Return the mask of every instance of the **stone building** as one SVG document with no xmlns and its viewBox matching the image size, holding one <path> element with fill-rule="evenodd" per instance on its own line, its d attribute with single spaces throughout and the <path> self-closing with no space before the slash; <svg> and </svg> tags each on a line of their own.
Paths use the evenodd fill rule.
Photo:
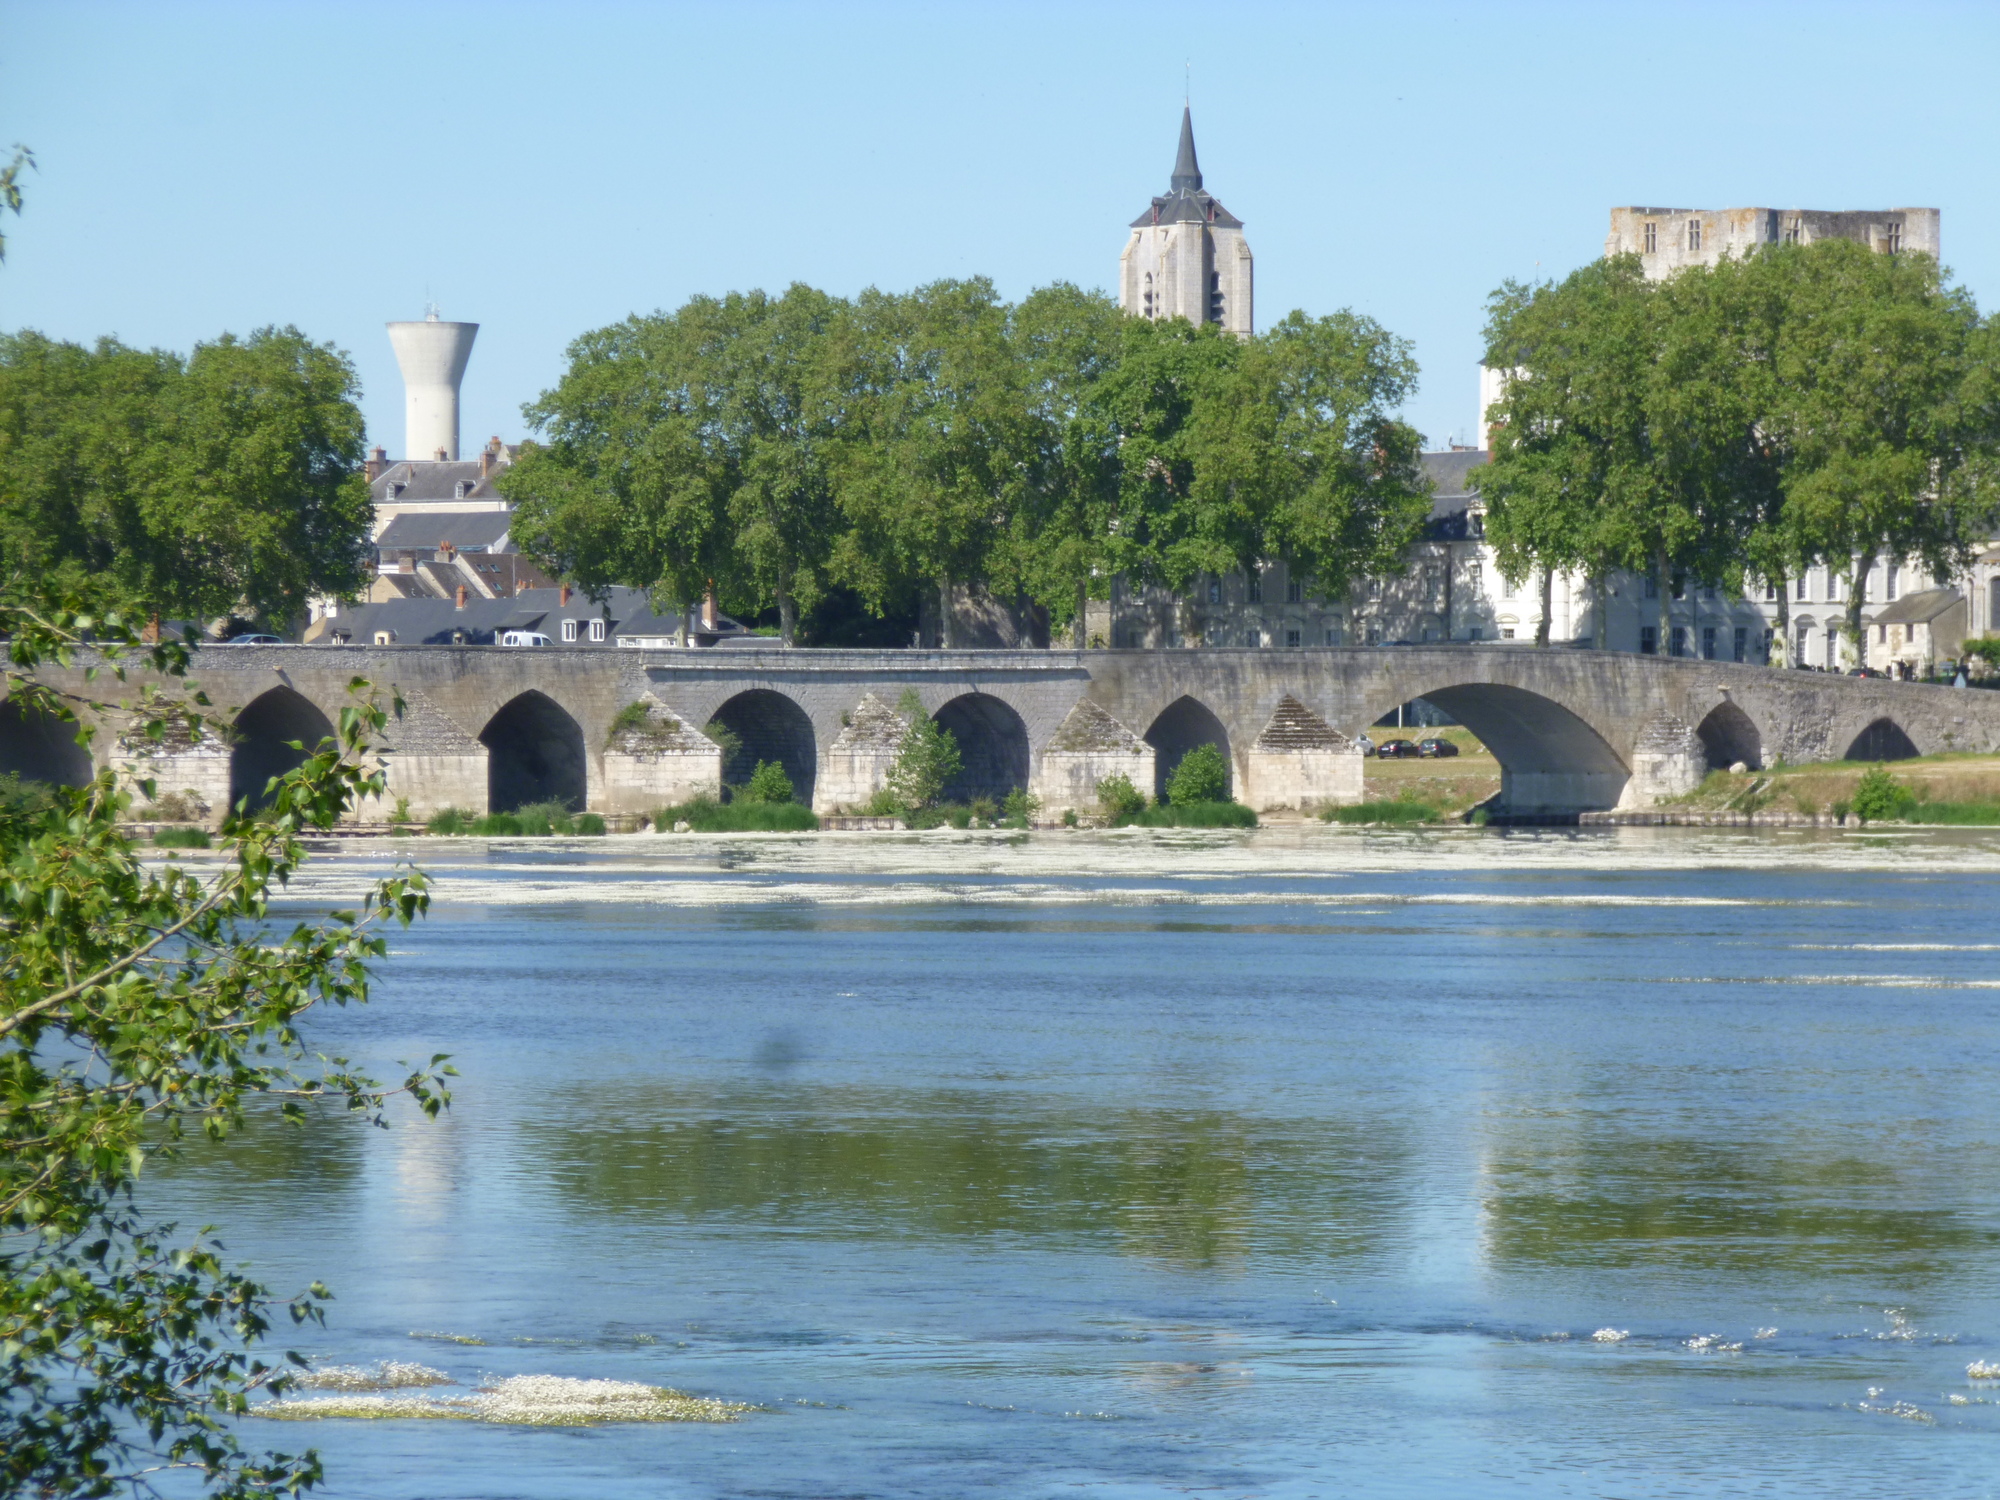
<svg viewBox="0 0 2000 1500">
<path fill-rule="evenodd" d="M 1167 194 L 1153 198 L 1148 210 L 1133 221 L 1120 261 L 1119 302 L 1125 312 L 1150 319 L 1183 318 L 1195 324 L 1212 323 L 1245 338 L 1254 331 L 1254 282 L 1252 254 L 1243 236 L 1243 224 L 1203 188 L 1189 110 L 1184 109 L 1178 152 Z"/>
<path fill-rule="evenodd" d="M 1612 208 L 1604 255 L 1638 254 L 1648 277 L 1658 280 L 1690 265 L 1716 265 L 1725 255 L 1740 258 L 1759 245 L 1786 243 L 1808 243 L 1831 238 L 1849 239 L 1884 253 L 1918 251 L 1941 259 L 1941 212 L 1934 208 L 1834 211 L 1761 208 L 1703 209 L 1644 207 Z"/>
</svg>

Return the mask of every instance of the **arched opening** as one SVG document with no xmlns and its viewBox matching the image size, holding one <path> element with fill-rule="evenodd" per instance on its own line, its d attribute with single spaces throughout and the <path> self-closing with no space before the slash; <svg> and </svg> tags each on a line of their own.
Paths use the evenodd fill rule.
<svg viewBox="0 0 2000 1500">
<path fill-rule="evenodd" d="M 334 735 L 334 728 L 324 713 L 301 694 L 288 687 L 276 687 L 264 693 L 242 709 L 234 721 L 235 738 L 230 759 L 230 801 L 233 806 L 247 799 L 253 811 L 272 802 L 271 781 L 302 765 L 323 740 Z"/>
<path fill-rule="evenodd" d="M 1193 749 L 1204 744 L 1216 746 L 1229 766 L 1229 782 L 1225 795 L 1234 796 L 1234 768 L 1227 732 L 1220 720 L 1207 708 L 1193 698 L 1184 696 L 1168 706 L 1153 722 L 1143 737 L 1155 750 L 1155 796 L 1162 801 L 1166 798 L 1168 783 L 1181 760 Z"/>
<path fill-rule="evenodd" d="M 1703 747 L 1709 770 L 1725 769 L 1738 762 L 1753 770 L 1761 768 L 1761 734 L 1753 720 L 1733 702 L 1724 701 L 1709 712 L 1697 728 L 1696 733 Z"/>
<path fill-rule="evenodd" d="M 726 701 L 711 717 L 734 735 L 735 745 L 726 747 L 721 775 L 725 786 L 746 786 L 760 761 L 780 763 L 791 783 L 796 800 L 810 807 L 816 778 L 817 754 L 816 739 L 810 718 L 798 704 L 781 693 L 763 688 L 742 692 Z"/>
<path fill-rule="evenodd" d="M 78 724 L 26 708 L 10 699 L 0 703 L 0 775 L 11 775 L 29 781 L 68 786 L 84 786 L 91 780 L 93 769 L 90 755 L 78 738 Z"/>
<path fill-rule="evenodd" d="M 965 804 L 980 796 L 999 802 L 1014 790 L 1027 788 L 1031 755 L 1025 724 L 1015 710 L 1001 699 L 982 693 L 969 693 L 948 702 L 933 717 L 938 726 L 954 735 L 962 761 L 960 773 L 943 789 L 941 800 Z"/>
<path fill-rule="evenodd" d="M 495 714 L 478 737 L 488 748 L 489 811 L 506 812 L 534 803 L 556 801 L 573 810 L 583 810 L 587 803 L 587 760 L 582 729 L 566 710 L 538 691 L 529 691 L 510 701 Z"/>
<path fill-rule="evenodd" d="M 1501 793 L 1489 806 L 1496 815 L 1533 821 L 1572 818 L 1578 813 L 1617 807 L 1630 777 L 1630 768 L 1587 722 L 1557 702 L 1527 690 L 1499 684 L 1465 684 L 1426 690 L 1421 697 L 1474 735 L 1499 761 L 1502 771 Z"/>
<path fill-rule="evenodd" d="M 1871 762 L 1903 760 L 1918 757 L 1921 752 L 1903 729 L 1887 717 L 1877 719 L 1865 727 L 1850 744 L 1843 758 L 1848 761 Z"/>
</svg>

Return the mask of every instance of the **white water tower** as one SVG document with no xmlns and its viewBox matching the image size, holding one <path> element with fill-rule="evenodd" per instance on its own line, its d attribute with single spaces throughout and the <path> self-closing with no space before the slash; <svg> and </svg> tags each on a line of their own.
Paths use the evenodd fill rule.
<svg viewBox="0 0 2000 1500">
<path fill-rule="evenodd" d="M 406 458 L 412 460 L 458 459 L 459 453 L 459 388 L 479 324 L 441 321 L 434 305 L 423 321 L 387 323 L 387 328 L 406 387 Z"/>
</svg>

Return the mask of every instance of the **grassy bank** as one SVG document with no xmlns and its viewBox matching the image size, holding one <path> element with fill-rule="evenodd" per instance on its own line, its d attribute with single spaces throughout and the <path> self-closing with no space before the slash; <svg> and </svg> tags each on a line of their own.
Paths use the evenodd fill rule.
<svg viewBox="0 0 2000 1500">
<path fill-rule="evenodd" d="M 1258 821 L 1255 812 L 1246 805 L 1232 801 L 1202 801 L 1179 805 L 1155 803 L 1135 811 L 1121 813 L 1112 819 L 1113 827 L 1131 826 L 1153 828 L 1202 828 L 1257 827 Z"/>
<path fill-rule="evenodd" d="M 670 830 L 683 821 L 692 831 L 703 833 L 741 832 L 794 832 L 817 831 L 820 820 L 807 808 L 795 802 L 737 800 L 725 803 L 704 797 L 660 809 L 652 815 L 653 826 L 660 830 Z"/>
<path fill-rule="evenodd" d="M 1880 766 L 1876 763 L 1841 762 L 1788 766 L 1781 764 L 1754 773 L 1711 772 L 1696 790 L 1673 800 L 1672 805 L 1695 811 L 1743 814 L 1762 812 L 1793 813 L 1810 817 L 1840 816 L 1852 811 L 1871 820 L 1963 826 L 2000 826 L 2000 757 L 1956 754 L 1914 758 Z M 1887 788 L 1864 794 L 1863 781 L 1878 768 L 1890 780 Z"/>
<path fill-rule="evenodd" d="M 563 803 L 551 801 L 521 807 L 509 812 L 480 815 L 453 808 L 444 809 L 427 821 L 426 830 L 431 834 L 488 837 L 603 836 L 606 832 L 605 820 L 596 813 L 574 813 Z"/>
</svg>

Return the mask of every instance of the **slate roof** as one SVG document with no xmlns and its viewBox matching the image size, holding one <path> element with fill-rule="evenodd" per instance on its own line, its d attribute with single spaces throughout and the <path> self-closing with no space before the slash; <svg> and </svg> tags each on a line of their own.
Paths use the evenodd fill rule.
<svg viewBox="0 0 2000 1500">
<path fill-rule="evenodd" d="M 421 693 L 415 690 L 402 690 L 404 710 L 400 718 L 392 715 L 382 733 L 380 744 L 385 754 L 450 755 L 484 755 L 485 747 L 447 716 Z"/>
<path fill-rule="evenodd" d="M 908 730 L 909 719 L 887 705 L 872 692 L 866 692 L 846 717 L 841 733 L 833 743 L 834 751 L 893 750 L 900 746 Z"/>
<path fill-rule="evenodd" d="M 1420 462 L 1424 473 L 1433 485 L 1431 516 L 1426 528 L 1426 538 L 1433 540 L 1461 540 L 1475 537 L 1480 534 L 1468 512 L 1478 498 L 1468 481 L 1471 471 L 1491 461 L 1491 454 L 1487 450 L 1451 450 L 1421 453 Z"/>
<path fill-rule="evenodd" d="M 1291 695 L 1287 694 L 1280 698 L 1272 718 L 1253 745 L 1253 750 L 1269 752 L 1330 751 L 1343 753 L 1352 749 L 1354 743 Z"/>
<path fill-rule="evenodd" d="M 1152 199 L 1149 209 L 1131 223 L 1136 228 L 1172 222 L 1205 222 L 1221 227 L 1242 228 L 1242 221 L 1233 216 L 1210 194 L 1204 191 L 1194 143 L 1190 109 L 1184 108 L 1177 158 L 1167 194 Z"/>
<path fill-rule="evenodd" d="M 676 620 L 655 615 L 643 590 L 611 588 L 603 605 L 576 590 L 565 607 L 556 587 L 523 590 L 515 596 L 492 599 L 471 596 L 462 610 L 452 598 L 410 598 L 346 607 L 328 623 L 328 633 L 340 633 L 355 645 L 371 644 L 377 631 L 391 630 L 396 644 L 451 644 L 454 632 L 463 631 L 468 644 L 495 644 L 497 632 L 507 629 L 539 629 L 559 644 L 610 649 L 621 632 L 643 635 L 672 635 Z M 595 618 L 607 618 L 607 639 L 599 643 L 587 640 L 587 628 L 580 624 L 577 642 L 562 643 L 560 625 L 565 618 L 585 622 Z"/>
<path fill-rule="evenodd" d="M 389 464 L 371 483 L 371 499 L 374 504 L 393 503 L 405 505 L 428 500 L 445 501 L 472 499 L 498 501 L 503 499 L 495 485 L 495 480 L 506 471 L 506 464 L 496 465 L 490 475 L 482 477 L 480 460 L 476 457 L 469 460 L 445 461 L 408 459 Z M 461 482 L 468 486 L 466 495 L 458 496 L 456 488 Z"/>
<path fill-rule="evenodd" d="M 1139 737 L 1102 707 L 1087 699 L 1080 699 L 1064 720 L 1046 747 L 1050 752 L 1095 752 L 1136 753 L 1144 747 Z"/>
<path fill-rule="evenodd" d="M 396 515 L 373 545 L 379 550 L 437 550 L 447 541 L 461 551 L 491 550 L 495 543 L 505 543 L 512 517 L 509 511 L 466 512 L 411 511 Z"/>
<path fill-rule="evenodd" d="M 1873 625 L 1929 623 L 1959 603 L 1963 598 L 1957 589 L 1947 587 L 1910 594 L 1887 605 L 1868 622 Z"/>
</svg>

